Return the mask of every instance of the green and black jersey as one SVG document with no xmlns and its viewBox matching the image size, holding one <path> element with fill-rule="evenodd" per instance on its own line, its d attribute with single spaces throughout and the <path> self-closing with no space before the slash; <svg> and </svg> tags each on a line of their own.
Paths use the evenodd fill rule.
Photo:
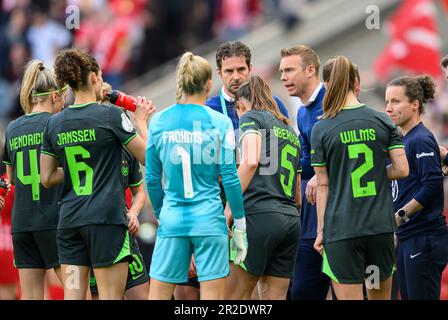
<svg viewBox="0 0 448 320">
<path fill-rule="evenodd" d="M 60 210 L 59 229 L 72 228 L 95 224 L 118 224 L 127 225 L 125 200 L 122 183 L 121 173 L 122 153 L 123 146 L 132 140 L 136 135 L 135 129 L 129 119 L 120 109 L 95 103 L 79 105 L 72 105 L 49 119 L 43 138 L 42 153 L 58 158 L 64 169 L 64 182 Z"/>
<path fill-rule="evenodd" d="M 255 174 L 244 195 L 244 203 L 246 215 L 261 213 L 281 213 L 287 215 L 299 216 L 299 214 L 295 197 L 296 193 L 297 177 L 301 171 L 300 158 L 300 144 L 299 139 L 292 128 L 276 118 L 273 114 L 265 110 L 251 110 L 243 115 L 239 121 L 240 126 L 239 128 L 240 146 L 245 135 L 251 133 L 256 133 L 262 137 L 261 156 L 260 161 Z M 246 152 L 243 148 L 242 153 Z"/>
<path fill-rule="evenodd" d="M 386 115 L 361 104 L 350 108 L 344 108 L 335 118 L 319 120 L 313 128 L 311 138 L 311 163 L 313 167 L 326 166 L 329 179 L 329 190 L 324 222 L 324 243 L 357 237 L 395 232 L 396 226 L 394 216 L 390 184 L 387 178 L 386 166 L 388 159 L 388 151 L 395 148 L 405 148 L 395 125 Z"/>
<path fill-rule="evenodd" d="M 122 162 L 120 167 L 123 191 L 129 187 L 137 187 L 143 183 L 143 178 L 138 160 L 128 151 L 123 147 L 122 156 Z"/>
<path fill-rule="evenodd" d="M 58 201 L 61 190 L 60 186 L 49 189 L 44 188 L 40 183 L 40 154 L 44 129 L 51 114 L 46 112 L 37 112 L 22 116 L 9 124 L 6 131 L 6 135 L 3 162 L 13 167 L 15 187 L 15 193 L 14 204 L 12 214 L 12 233 L 56 229 L 58 222 Z"/>
</svg>

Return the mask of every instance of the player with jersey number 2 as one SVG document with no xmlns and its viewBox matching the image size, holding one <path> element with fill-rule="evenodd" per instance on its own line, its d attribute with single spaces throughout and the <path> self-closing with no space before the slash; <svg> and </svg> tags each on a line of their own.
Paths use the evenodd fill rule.
<svg viewBox="0 0 448 320">
<path fill-rule="evenodd" d="M 408 175 L 409 169 L 402 142 L 395 125 L 385 114 L 376 111 L 359 102 L 355 93 L 356 72 L 354 66 L 345 56 L 334 57 L 332 71 L 323 77 L 327 88 L 323 104 L 324 116 L 313 128 L 311 138 L 311 163 L 316 173 L 318 185 L 317 196 L 318 233 L 314 248 L 323 255 L 323 271 L 332 279 L 332 283 L 337 299 L 344 300 L 363 299 L 363 283 L 371 267 L 378 273 L 379 289 L 374 286 L 367 290 L 369 299 L 391 299 L 392 274 L 394 265 L 394 243 L 393 234 L 396 229 L 392 199 L 388 180 L 404 178 Z M 392 164 L 386 166 L 389 158 Z"/>
<path fill-rule="evenodd" d="M 233 128 L 230 118 L 204 105 L 210 93 L 212 72 L 210 64 L 203 58 L 188 52 L 181 57 L 177 67 L 177 81 L 176 104 L 154 115 L 148 133 L 146 175 L 147 188 L 159 225 L 150 271 L 151 278 L 149 299 L 171 299 L 176 284 L 187 282 L 191 257 L 194 253 L 197 274 L 200 285 L 200 298 L 204 300 L 224 298 L 225 280 L 229 273 L 229 252 L 228 233 L 220 197 L 219 176 L 221 176 L 224 189 L 235 219 L 235 229 L 233 235 L 233 243 L 238 249 L 237 264 L 244 260 L 247 252 L 246 228 L 242 194 L 235 163 L 235 141 Z M 164 176 L 165 185 L 162 189 L 162 176 Z"/>
</svg>

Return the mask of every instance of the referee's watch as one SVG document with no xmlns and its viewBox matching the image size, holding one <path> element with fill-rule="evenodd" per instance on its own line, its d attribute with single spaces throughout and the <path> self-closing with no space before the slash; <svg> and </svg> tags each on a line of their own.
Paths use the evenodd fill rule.
<svg viewBox="0 0 448 320">
<path fill-rule="evenodd" d="M 403 219 L 404 222 L 406 222 L 410 220 L 408 216 L 407 215 L 406 211 L 403 209 L 399 209 L 397 213 L 400 218 Z"/>
</svg>

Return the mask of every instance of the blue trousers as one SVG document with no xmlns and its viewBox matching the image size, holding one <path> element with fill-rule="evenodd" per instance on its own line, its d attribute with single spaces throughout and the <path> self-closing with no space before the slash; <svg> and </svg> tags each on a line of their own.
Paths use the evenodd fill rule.
<svg viewBox="0 0 448 320">
<path fill-rule="evenodd" d="M 291 286 L 290 296 L 292 300 L 325 300 L 331 284 L 331 279 L 322 272 L 322 257 L 313 247 L 315 239 L 300 239 L 296 264 Z"/>
<path fill-rule="evenodd" d="M 441 280 L 442 274 L 448 262 L 448 233 L 440 235 L 433 235 L 427 234 L 417 235 L 408 239 L 398 241 L 397 252 L 397 274 L 399 283 L 401 298 L 404 300 L 440 300 Z"/>
</svg>

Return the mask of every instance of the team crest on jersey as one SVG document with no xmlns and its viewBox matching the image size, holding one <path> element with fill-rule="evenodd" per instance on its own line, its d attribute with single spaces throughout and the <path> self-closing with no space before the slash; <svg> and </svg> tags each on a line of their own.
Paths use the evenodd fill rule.
<svg viewBox="0 0 448 320">
<path fill-rule="evenodd" d="M 121 172 L 123 176 L 127 176 L 129 173 L 129 167 L 127 161 L 124 160 L 122 161 Z"/>
<path fill-rule="evenodd" d="M 131 132 L 135 129 L 134 128 L 129 118 L 123 113 L 121 114 L 122 122 L 122 126 L 125 131 L 130 133 Z"/>
<path fill-rule="evenodd" d="M 392 196 L 393 202 L 397 202 L 396 201 L 398 198 L 399 189 L 398 185 L 397 180 L 393 180 L 391 184 L 392 190 Z"/>
</svg>

